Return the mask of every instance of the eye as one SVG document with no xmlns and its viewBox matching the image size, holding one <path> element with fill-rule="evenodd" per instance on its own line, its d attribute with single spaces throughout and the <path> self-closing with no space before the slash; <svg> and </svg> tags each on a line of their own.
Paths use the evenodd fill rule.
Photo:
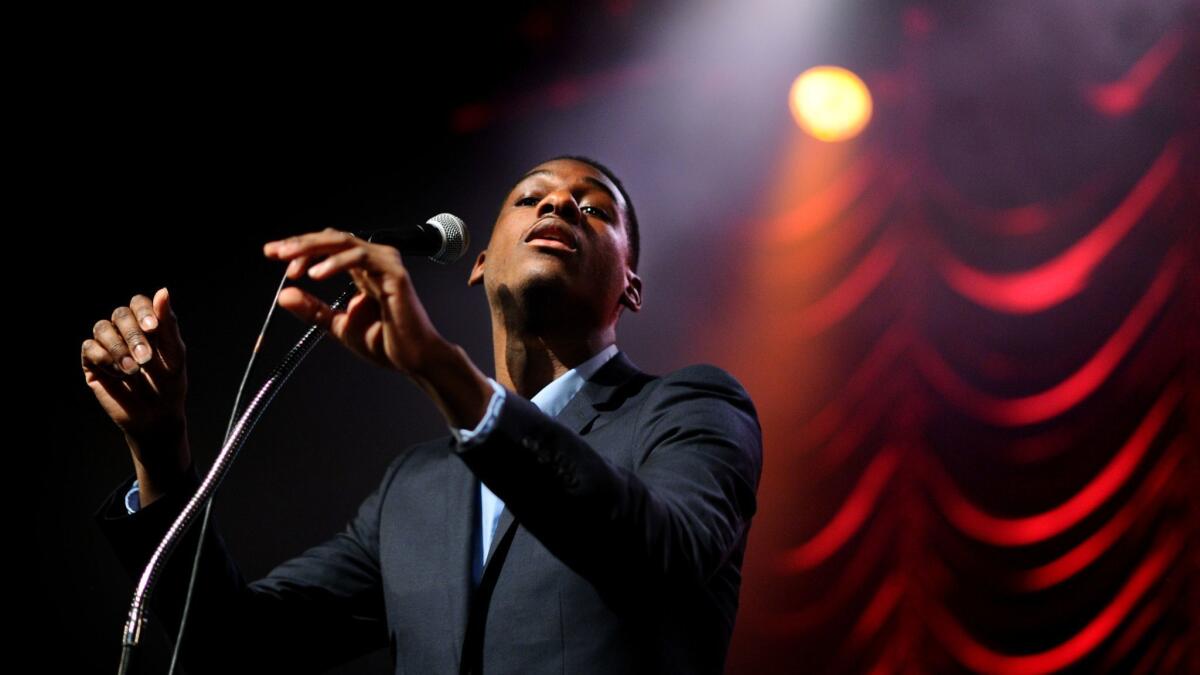
<svg viewBox="0 0 1200 675">
<path fill-rule="evenodd" d="M 528 203 L 536 204 L 540 201 L 540 197 L 533 195 L 528 195 L 520 198 L 514 202 L 514 206 L 522 206 Z M 608 212 L 601 208 L 589 205 L 581 208 L 581 210 L 586 211 L 590 209 L 596 213 L 600 217 L 606 220 L 611 220 L 611 217 Z"/>
</svg>

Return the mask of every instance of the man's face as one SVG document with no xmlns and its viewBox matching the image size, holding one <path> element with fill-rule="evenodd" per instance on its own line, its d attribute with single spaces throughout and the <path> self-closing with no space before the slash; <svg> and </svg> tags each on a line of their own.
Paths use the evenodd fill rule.
<svg viewBox="0 0 1200 675">
<path fill-rule="evenodd" d="M 638 312 L 641 302 L 641 279 L 628 268 L 629 248 L 625 203 L 619 191 L 603 173 L 586 163 L 560 158 L 540 164 L 518 182 L 506 198 L 495 223 L 487 249 L 478 255 L 468 284 L 484 283 L 493 310 L 514 301 L 530 312 L 542 310 L 573 321 L 587 321 L 592 329 L 615 321 L 621 306 Z"/>
</svg>

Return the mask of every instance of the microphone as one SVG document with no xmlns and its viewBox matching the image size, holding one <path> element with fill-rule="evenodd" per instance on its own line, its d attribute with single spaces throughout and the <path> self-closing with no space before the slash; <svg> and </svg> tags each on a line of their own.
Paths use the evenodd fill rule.
<svg viewBox="0 0 1200 675">
<path fill-rule="evenodd" d="M 364 232 L 368 241 L 388 245 L 398 249 L 405 255 L 427 256 L 430 260 L 442 264 L 448 264 L 456 261 L 466 252 L 470 242 L 469 233 L 463 220 L 450 213 L 441 213 L 418 225 L 401 226 Z"/>
</svg>

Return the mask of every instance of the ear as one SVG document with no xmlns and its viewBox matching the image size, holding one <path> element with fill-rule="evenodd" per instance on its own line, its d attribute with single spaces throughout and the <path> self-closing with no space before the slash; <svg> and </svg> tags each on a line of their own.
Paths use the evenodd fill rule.
<svg viewBox="0 0 1200 675">
<path fill-rule="evenodd" d="M 482 282 L 484 273 L 484 264 L 486 253 L 486 249 L 479 253 L 476 259 L 467 283 L 470 286 L 476 285 Z"/>
<path fill-rule="evenodd" d="M 632 311 L 636 312 L 639 311 L 642 303 L 642 281 L 638 275 L 631 270 L 625 269 L 626 280 L 626 284 L 621 297 L 620 303 Z"/>
</svg>

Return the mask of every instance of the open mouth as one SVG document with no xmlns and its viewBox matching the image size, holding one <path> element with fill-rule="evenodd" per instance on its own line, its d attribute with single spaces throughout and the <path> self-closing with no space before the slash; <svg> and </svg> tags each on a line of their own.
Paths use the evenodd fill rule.
<svg viewBox="0 0 1200 675">
<path fill-rule="evenodd" d="M 570 251 L 575 251 L 577 247 L 577 241 L 574 233 L 569 226 L 565 225 L 559 219 L 547 219 L 541 221 L 531 230 L 525 241 L 528 244 Z"/>
</svg>

